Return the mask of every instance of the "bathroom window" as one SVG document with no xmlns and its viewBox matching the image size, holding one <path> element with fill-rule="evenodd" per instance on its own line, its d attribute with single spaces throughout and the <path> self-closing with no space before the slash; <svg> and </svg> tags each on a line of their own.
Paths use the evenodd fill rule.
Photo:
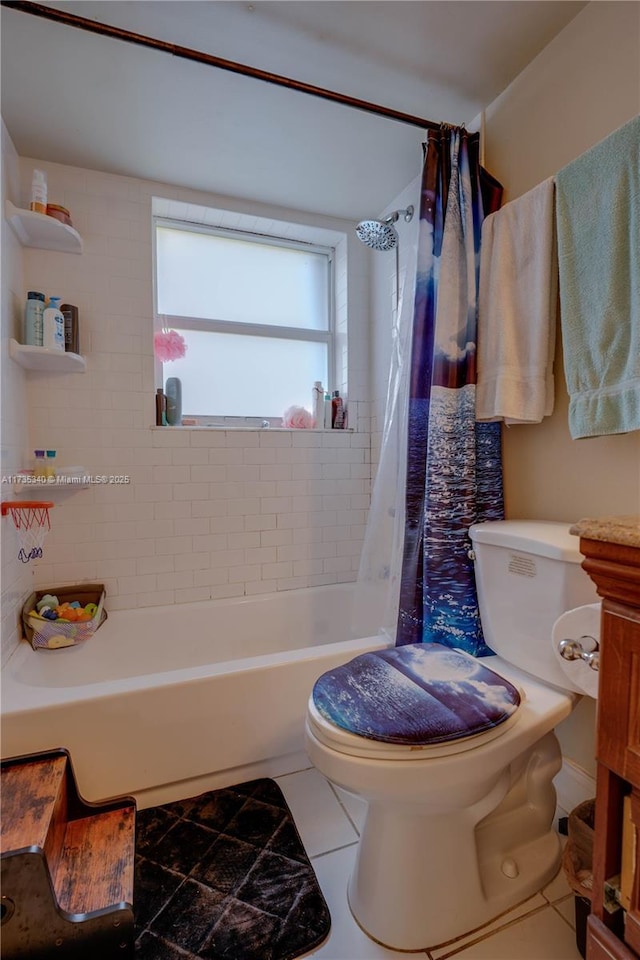
<svg viewBox="0 0 640 960">
<path fill-rule="evenodd" d="M 156 218 L 154 222 L 156 327 L 177 330 L 187 343 L 185 357 L 162 364 L 162 379 L 173 376 L 181 379 L 183 417 L 196 417 L 199 423 L 225 423 L 230 418 L 267 419 L 276 424 L 286 408 L 294 404 L 310 409 L 312 384 L 316 379 L 327 385 L 332 363 L 333 315 L 333 249 L 279 238 Z"/>
</svg>

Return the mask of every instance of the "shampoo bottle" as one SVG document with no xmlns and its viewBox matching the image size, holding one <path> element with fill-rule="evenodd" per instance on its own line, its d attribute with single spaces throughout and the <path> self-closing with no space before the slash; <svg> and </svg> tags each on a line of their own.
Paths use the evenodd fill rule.
<svg viewBox="0 0 640 960">
<path fill-rule="evenodd" d="M 167 406 L 166 401 L 166 397 L 162 388 L 158 388 L 156 392 L 156 426 L 167 426 L 166 409 Z"/>
<path fill-rule="evenodd" d="M 340 396 L 337 390 L 333 392 L 332 403 L 332 429 L 344 429 L 344 411 L 342 398 Z"/>
<path fill-rule="evenodd" d="M 35 291 L 29 291 L 27 297 L 24 322 L 24 344 L 34 346 L 43 346 L 43 317 L 45 302 L 45 294 Z"/>
<path fill-rule="evenodd" d="M 80 354 L 79 337 L 79 329 L 78 308 L 74 305 L 64 303 L 60 308 L 64 318 L 65 346 L 65 351 L 72 352 L 76 354 Z"/>
<path fill-rule="evenodd" d="M 47 348 L 59 350 L 64 352 L 65 348 L 64 317 L 60 309 L 60 297 L 49 297 L 49 306 L 44 310 L 43 319 L 43 338 L 42 345 Z"/>
</svg>

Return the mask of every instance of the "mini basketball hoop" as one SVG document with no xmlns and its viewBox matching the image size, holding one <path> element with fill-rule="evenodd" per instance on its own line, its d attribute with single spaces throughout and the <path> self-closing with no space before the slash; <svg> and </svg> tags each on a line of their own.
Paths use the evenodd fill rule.
<svg viewBox="0 0 640 960">
<path fill-rule="evenodd" d="M 49 510 L 54 506 L 53 502 L 37 501 L 10 501 L 1 503 L 1 513 L 3 517 L 10 513 L 15 527 L 19 544 L 18 558 L 24 563 L 41 558 L 43 554 L 42 546 L 45 538 L 50 529 L 50 523 Z"/>
</svg>

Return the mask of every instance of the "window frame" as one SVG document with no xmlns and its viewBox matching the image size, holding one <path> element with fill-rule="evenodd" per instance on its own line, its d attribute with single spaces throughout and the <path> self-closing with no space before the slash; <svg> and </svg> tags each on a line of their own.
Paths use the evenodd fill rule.
<svg viewBox="0 0 640 960">
<path fill-rule="evenodd" d="M 291 239 L 281 236 L 223 227 L 169 217 L 154 215 L 152 221 L 153 295 L 154 332 L 164 329 L 186 330 L 254 336 L 262 336 L 272 339 L 285 339 L 321 343 L 327 345 L 327 384 L 325 388 L 331 393 L 333 389 L 336 344 L 335 263 L 335 247 L 310 242 Z M 320 254 L 327 258 L 327 330 L 316 330 L 307 328 L 183 316 L 174 314 L 159 314 L 158 309 L 157 227 L 163 227 L 228 238 Z M 213 425 L 246 425 L 248 421 L 260 421 L 260 417 L 227 416 L 213 413 L 188 413 L 187 416 L 196 418 L 199 424 L 204 420 Z M 156 386 L 164 387 L 164 378 L 167 374 L 163 362 L 155 358 Z M 278 418 L 268 417 L 273 426 Z"/>
</svg>

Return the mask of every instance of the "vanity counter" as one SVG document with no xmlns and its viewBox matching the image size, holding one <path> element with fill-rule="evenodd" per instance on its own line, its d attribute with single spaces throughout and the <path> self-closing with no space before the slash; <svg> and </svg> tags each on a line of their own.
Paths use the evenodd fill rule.
<svg viewBox="0 0 640 960">
<path fill-rule="evenodd" d="M 626 516 L 610 516 L 591 519 L 582 519 L 570 527 L 570 533 L 587 540 L 595 540 L 632 547 L 640 548 L 640 515 L 628 515 Z"/>
</svg>

